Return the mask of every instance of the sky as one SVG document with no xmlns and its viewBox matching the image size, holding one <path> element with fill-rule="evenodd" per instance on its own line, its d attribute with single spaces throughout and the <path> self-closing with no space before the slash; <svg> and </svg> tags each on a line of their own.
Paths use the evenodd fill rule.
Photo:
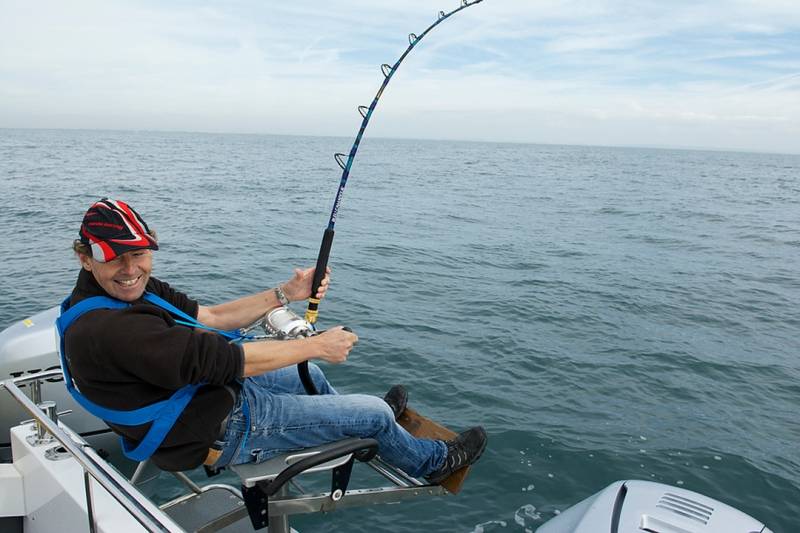
<svg viewBox="0 0 800 533">
<path fill-rule="evenodd" d="M 441 23 L 413 49 L 389 84 L 370 123 L 368 136 L 618 146 L 646 146 L 800 153 L 800 5 L 797 0 L 622 1 L 608 0 L 486 0 Z M 393 64 L 408 45 L 408 33 L 420 33 L 443 12 L 459 7 L 458 0 L 389 0 L 273 1 L 237 0 L 213 3 L 193 0 L 0 0 L 0 127 L 164 130 L 341 136 L 353 138 L 360 123 L 357 105 L 369 105 L 382 80 L 381 63 Z"/>
</svg>

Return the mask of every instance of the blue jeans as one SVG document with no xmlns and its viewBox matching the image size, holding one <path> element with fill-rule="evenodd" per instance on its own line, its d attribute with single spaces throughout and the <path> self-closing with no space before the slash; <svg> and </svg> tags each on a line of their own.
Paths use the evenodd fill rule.
<svg viewBox="0 0 800 533">
<path fill-rule="evenodd" d="M 307 396 L 300 380 L 295 366 L 289 367 L 243 379 L 241 392 L 229 418 L 222 444 L 222 453 L 214 466 L 264 461 L 277 455 L 352 437 L 373 438 L 377 440 L 381 458 L 416 478 L 431 473 L 443 464 L 446 456 L 446 446 L 442 441 L 416 438 L 396 423 L 392 410 L 381 398 L 358 394 L 338 395 L 319 368 L 311 362 L 308 369 L 320 395 Z"/>
</svg>

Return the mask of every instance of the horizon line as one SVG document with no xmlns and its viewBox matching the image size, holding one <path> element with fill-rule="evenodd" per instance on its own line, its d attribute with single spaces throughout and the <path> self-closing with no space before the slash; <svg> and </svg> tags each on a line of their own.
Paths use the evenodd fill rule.
<svg viewBox="0 0 800 533">
<path fill-rule="evenodd" d="M 669 145 L 614 145 L 570 143 L 550 143 L 544 142 L 477 139 L 439 138 L 429 137 L 411 137 L 374 135 L 369 138 L 389 140 L 466 143 L 501 144 L 540 146 L 550 146 L 625 149 L 642 149 L 653 150 L 751 154 L 760 155 L 800 156 L 800 152 L 786 152 L 751 149 L 737 149 L 721 147 L 713 147 Z M 226 131 L 170 129 L 148 128 L 80 128 L 58 127 L 14 127 L 0 126 L 0 130 L 51 131 L 69 131 L 135 133 L 164 133 L 206 135 L 229 135 L 252 136 L 335 138 L 351 139 L 355 138 L 341 135 L 248 132 Z"/>
</svg>

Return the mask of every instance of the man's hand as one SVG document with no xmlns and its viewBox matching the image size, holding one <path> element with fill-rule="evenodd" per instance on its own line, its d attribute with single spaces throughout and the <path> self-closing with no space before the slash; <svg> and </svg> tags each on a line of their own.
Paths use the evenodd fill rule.
<svg viewBox="0 0 800 533">
<path fill-rule="evenodd" d="M 355 334 L 346 330 L 341 326 L 337 326 L 312 337 L 281 341 L 269 340 L 243 343 L 244 359 L 243 377 L 257 375 L 312 359 L 316 358 L 335 364 L 343 363 L 358 340 Z"/>
<path fill-rule="evenodd" d="M 357 335 L 344 329 L 343 326 L 337 326 L 309 339 L 316 343 L 315 347 L 319 350 L 317 358 L 322 359 L 330 363 L 336 364 L 343 363 L 358 340 Z"/>
<path fill-rule="evenodd" d="M 294 276 L 288 281 L 281 286 L 284 293 L 290 301 L 299 301 L 307 299 L 311 296 L 312 285 L 315 267 L 304 269 L 294 268 Z M 323 299 L 330 283 L 331 268 L 327 267 L 325 276 L 321 283 L 315 298 Z"/>
</svg>

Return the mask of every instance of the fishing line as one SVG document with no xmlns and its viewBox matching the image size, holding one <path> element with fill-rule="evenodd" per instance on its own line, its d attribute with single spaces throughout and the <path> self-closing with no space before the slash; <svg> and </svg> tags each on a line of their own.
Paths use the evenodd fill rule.
<svg viewBox="0 0 800 533">
<path fill-rule="evenodd" d="M 341 180 L 335 198 L 327 227 L 324 232 L 316 264 L 316 268 L 312 283 L 312 289 L 305 315 L 305 320 L 312 325 L 317 321 L 320 300 L 315 297 L 326 271 L 334 234 L 334 227 L 346 184 L 359 146 L 367 126 L 381 96 L 402 62 L 411 51 L 433 28 L 460 11 L 484 0 L 462 0 L 459 7 L 448 13 L 439 10 L 437 20 L 433 23 L 419 35 L 412 33 L 408 36 L 409 46 L 393 65 L 383 64 L 381 68 L 384 79 L 370 106 L 358 106 L 358 111 L 362 118 L 362 122 L 346 160 L 344 153 L 334 153 L 334 159 L 342 170 Z M 297 365 L 300 378 L 308 394 L 313 395 L 318 392 L 310 377 L 307 361 Z"/>
</svg>

